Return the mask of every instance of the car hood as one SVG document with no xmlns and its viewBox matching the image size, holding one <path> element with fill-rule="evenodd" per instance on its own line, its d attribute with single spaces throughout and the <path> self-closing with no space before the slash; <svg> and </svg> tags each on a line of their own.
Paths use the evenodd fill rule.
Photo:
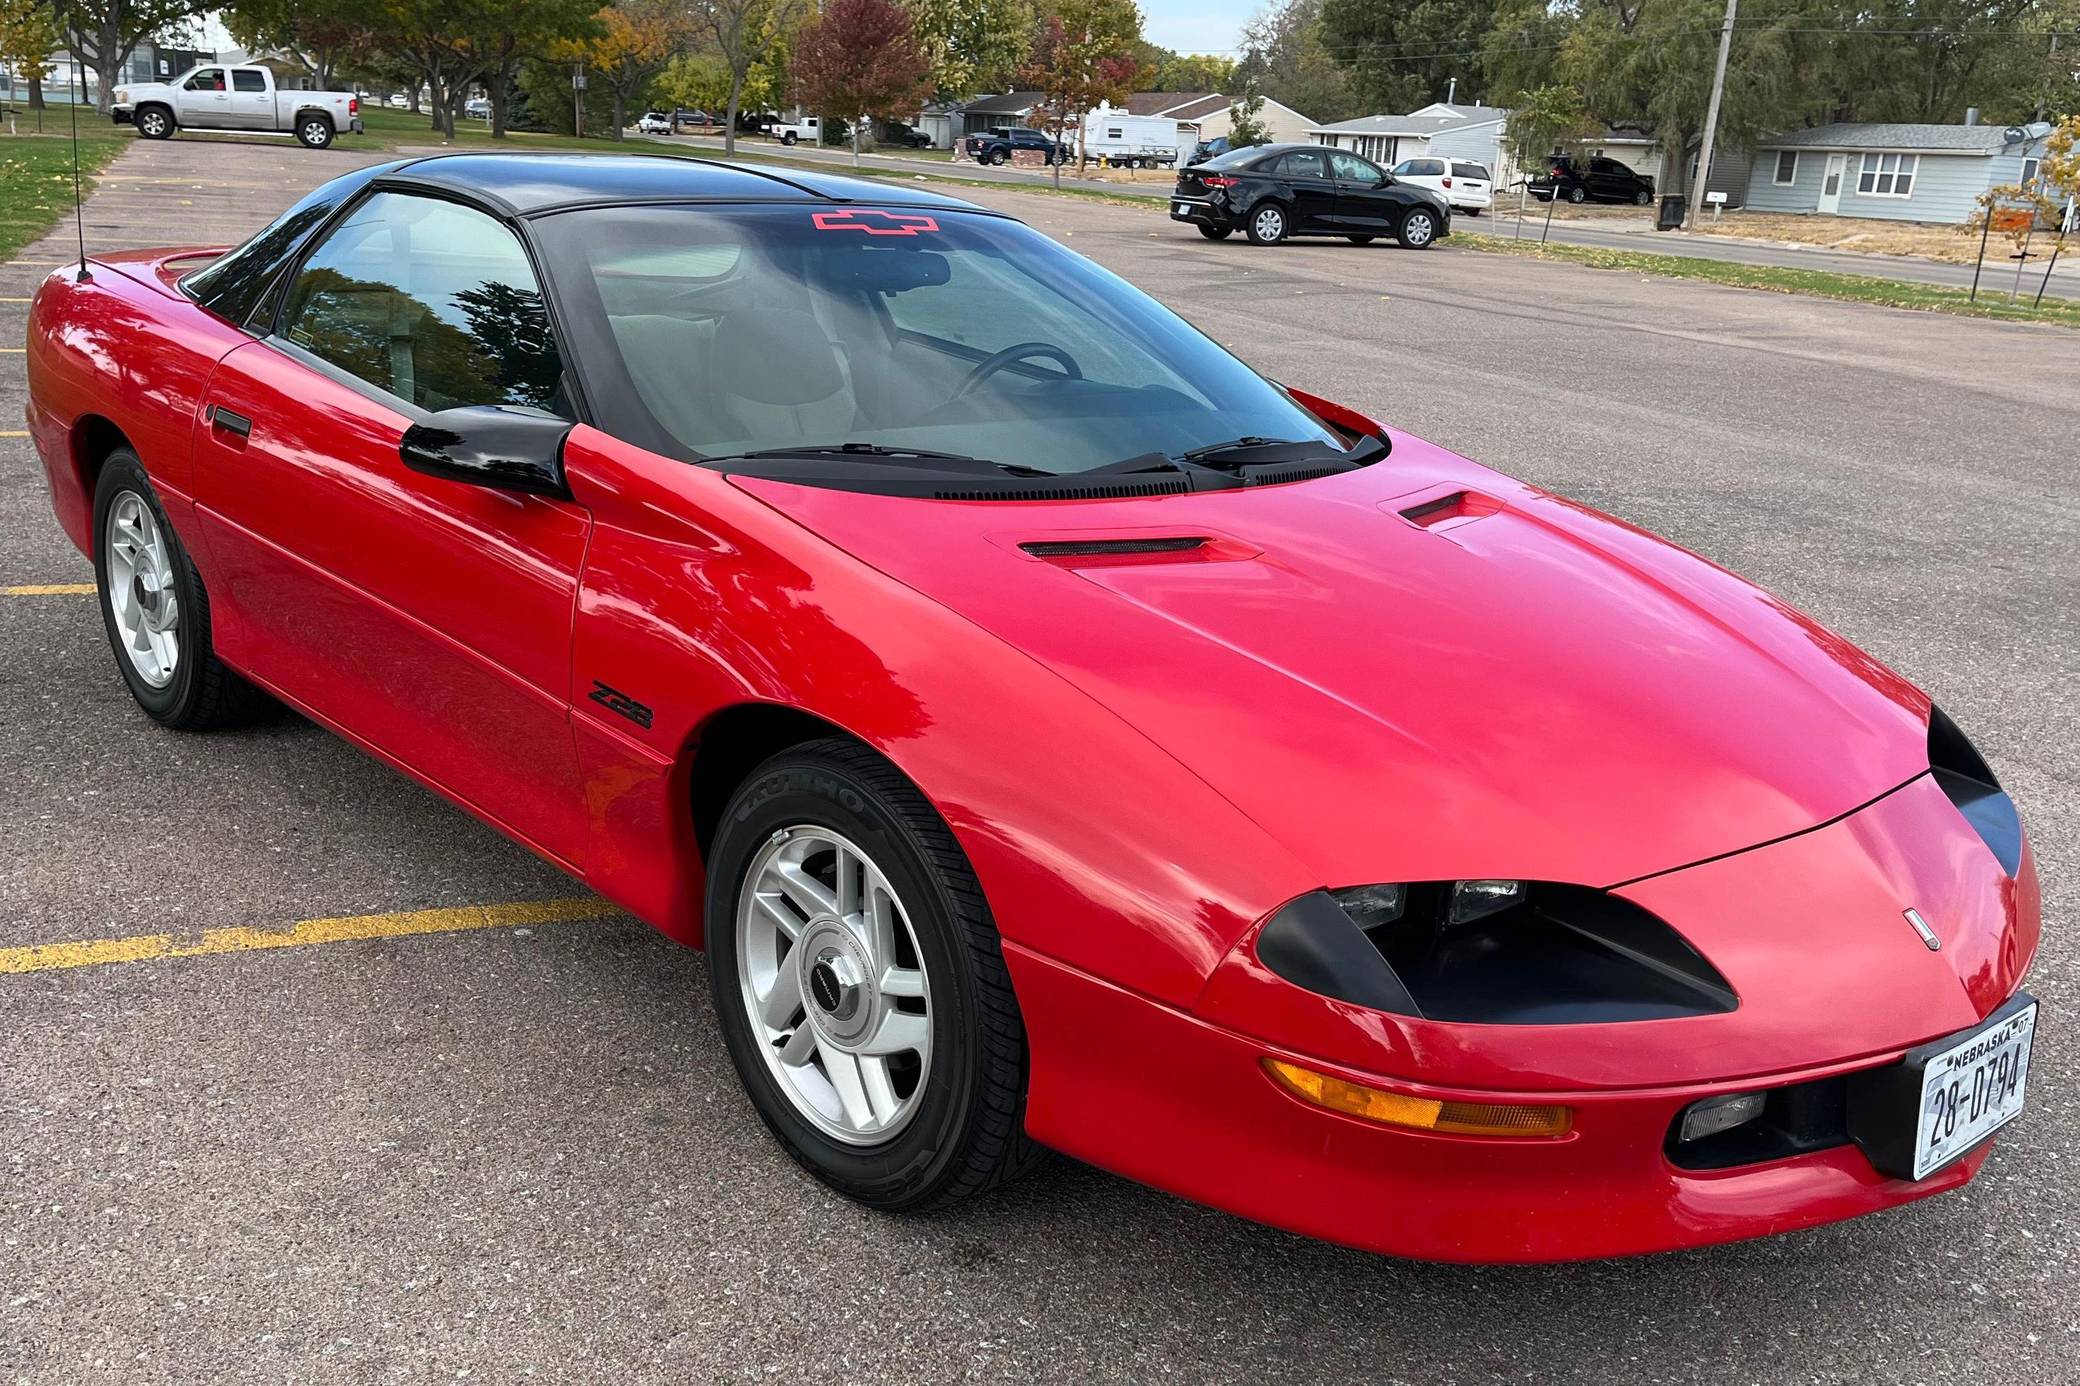
<svg viewBox="0 0 2080 1386">
<path fill-rule="evenodd" d="M 953 609 L 1072 682 L 1206 780 L 1331 886 L 1385 880 L 1509 877 L 1612 886 L 1801 832 L 1844 815 L 1926 770 L 1927 699 L 1898 675 L 1766 592 L 1651 534 L 1398 434 L 1391 459 L 1358 471 L 1289 485 L 1155 498 L 1039 503 L 940 501 L 874 496 L 738 476 L 736 483 L 836 545 Z M 1033 554 L 1028 544 L 1108 545 L 1151 538 L 1199 545 L 1147 552 Z M 1090 766 L 1091 812 L 1103 813 L 1106 766 Z"/>
</svg>

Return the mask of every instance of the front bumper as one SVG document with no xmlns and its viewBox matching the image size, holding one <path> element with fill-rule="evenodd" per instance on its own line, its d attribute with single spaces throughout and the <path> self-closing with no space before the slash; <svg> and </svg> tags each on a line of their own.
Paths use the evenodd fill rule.
<svg viewBox="0 0 2080 1386">
<path fill-rule="evenodd" d="M 134 117 L 134 108 L 130 106 L 116 106 L 111 109 L 111 119 L 114 124 L 121 125 L 132 124 Z"/>
<path fill-rule="evenodd" d="M 1019 947 L 1006 949 L 1034 1055 L 1027 1127 L 1036 1140 L 1130 1177 L 1253 1219 L 1362 1249 L 1425 1259 L 1506 1263 L 1605 1257 L 1700 1246 L 1810 1227 L 1900 1205 L 1963 1185 L 1987 1159 L 1987 1143 L 1919 1182 L 1886 1177 L 1848 1140 L 1718 1168 L 1681 1168 L 1670 1156 L 1669 1134 L 1682 1109 L 1703 1098 L 1813 1084 L 1895 1064 L 1915 1045 L 1977 1025 L 2014 994 L 2037 948 L 2040 902 L 2030 853 L 2010 877 L 1927 775 L 1847 818 L 1766 847 L 1648 879 L 1622 891 L 1678 926 L 1724 973 L 1741 999 L 1729 1014 L 1615 1024 L 1488 1025 L 1439 1023 L 1335 1002 L 1288 983 L 1258 962 L 1249 937 L 1229 952 L 1189 1011 L 1163 1005 Z M 1575 1121 L 1563 1137 L 1457 1137 L 1387 1126 L 1320 1109 L 1275 1086 L 1261 1067 L 1270 1056 L 1373 1087 L 1446 1102 L 1570 1106 Z M 1899 913 L 1909 901 L 1937 926 L 1941 949 L 1927 949 Z"/>
</svg>

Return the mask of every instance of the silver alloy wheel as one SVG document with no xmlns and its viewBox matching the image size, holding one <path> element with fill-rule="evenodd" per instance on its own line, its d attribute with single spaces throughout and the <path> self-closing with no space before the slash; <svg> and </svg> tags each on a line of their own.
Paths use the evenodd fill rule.
<svg viewBox="0 0 2080 1386">
<path fill-rule="evenodd" d="M 323 145 L 328 137 L 328 130 L 324 121 L 315 118 L 305 122 L 302 128 L 302 138 L 306 144 L 314 147 Z"/>
<path fill-rule="evenodd" d="M 170 548 L 149 504 L 136 491 L 119 492 L 109 510 L 104 544 L 107 581 L 106 597 L 126 655 L 134 671 L 149 687 L 164 688 L 172 681 L 179 660 L 179 608 Z"/>
<path fill-rule="evenodd" d="M 158 137 L 166 130 L 167 118 L 158 111 L 147 111 L 139 120 L 140 131 L 149 137 Z"/>
<path fill-rule="evenodd" d="M 1415 247 L 1425 246 L 1434 238 L 1435 230 L 1434 219 L 1427 213 L 1419 211 L 1410 214 L 1405 224 L 1405 229 L 1408 243 Z"/>
<path fill-rule="evenodd" d="M 737 903 L 737 966 L 742 1004 L 772 1075 L 797 1111 L 833 1140 L 860 1146 L 881 1144 L 899 1133 L 915 1114 L 929 1079 L 931 1062 L 930 984 L 907 912 L 879 867 L 857 846 L 828 827 L 803 824 L 775 831 L 748 864 Z"/>
<path fill-rule="evenodd" d="M 1275 207 L 1267 207 L 1258 212 L 1255 219 L 1255 229 L 1259 238 L 1266 241 L 1277 241 L 1283 234 L 1283 214 Z"/>
</svg>

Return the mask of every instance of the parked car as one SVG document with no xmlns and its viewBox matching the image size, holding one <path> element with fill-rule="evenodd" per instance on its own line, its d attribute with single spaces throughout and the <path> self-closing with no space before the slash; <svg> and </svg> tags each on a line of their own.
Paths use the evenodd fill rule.
<svg viewBox="0 0 2080 1386">
<path fill-rule="evenodd" d="M 199 65 L 166 83 L 126 83 L 113 89 L 112 119 L 119 124 L 133 124 L 144 139 L 167 139 L 179 129 L 291 134 L 308 148 L 328 148 L 339 131 L 362 132 L 359 96 L 345 91 L 278 90 L 272 71 L 260 66 L 226 66 L 215 63 Z"/>
<path fill-rule="evenodd" d="M 637 129 L 643 134 L 670 135 L 674 133 L 674 124 L 671 118 L 661 112 L 651 111 L 643 115 L 637 123 Z"/>
<path fill-rule="evenodd" d="M 785 145 L 792 146 L 803 141 L 815 146 L 822 142 L 824 132 L 820 118 L 813 115 L 799 117 L 792 121 L 776 121 L 768 127 L 767 133 Z"/>
<path fill-rule="evenodd" d="M 1200 142 L 1187 159 L 1188 166 L 1207 162 L 1232 151 L 1234 147 L 1230 138 L 1225 135 L 1209 140 Z"/>
<path fill-rule="evenodd" d="M 1428 188 L 1441 194 L 1453 210 L 1476 216 L 1491 206 L 1493 190 L 1492 174 L 1487 166 L 1477 162 L 1433 156 L 1405 159 L 1390 171 L 1397 182 Z"/>
<path fill-rule="evenodd" d="M 1037 130 L 1024 127 L 994 127 L 984 133 L 971 134 L 962 141 L 966 153 L 978 163 L 1000 165 L 1010 162 L 1014 153 L 1020 151 L 1038 151 L 1044 162 L 1066 164 L 1071 157 L 1069 148 Z"/>
<path fill-rule="evenodd" d="M 1530 180 L 1528 187 L 1533 197 L 1545 202 L 1557 195 L 1575 205 L 1590 201 L 1651 206 L 1655 199 L 1655 182 L 1622 163 L 1605 157 L 1592 157 L 1583 173 L 1572 158 L 1558 157 L 1551 161 L 1547 175 Z"/>
<path fill-rule="evenodd" d="M 887 121 L 880 124 L 879 138 L 883 143 L 917 149 L 926 149 L 934 147 L 931 134 L 900 121 Z"/>
<path fill-rule="evenodd" d="M 836 1192 L 884 1212 L 931 1210 L 1013 1180 L 1052 1149 L 1245 1216 L 1392 1255 L 1516 1262 L 1644 1253 L 1809 1228 L 1962 1188 L 2027 1101 L 2043 891 L 2015 804 L 1962 731 L 1903 676 L 1731 572 L 1639 529 L 1251 369 L 1148 295 L 1012 218 L 919 188 L 687 159 L 455 154 L 362 167 L 314 191 L 240 248 L 140 248 L 50 273 L 28 314 L 27 418 L 53 518 L 91 563 L 112 669 L 144 716 L 175 732 L 229 726 L 273 698 L 309 715 L 707 957 L 706 967 L 623 949 L 613 979 L 679 1042 L 690 1027 L 633 979 L 639 955 L 665 963 L 657 988 L 705 974 L 714 1027 L 774 1141 Z M 624 1083 L 589 1091 L 582 1140 L 688 1142 L 670 1122 L 734 1131 L 735 1114 Z M 767 1219 L 832 1223 L 863 1259 L 933 1234 L 844 1216 L 742 1151 L 700 1177 L 749 1182 Z M 70 657 L 37 677 L 126 748 L 139 736 Z M 1957 1207 L 1884 1229 L 1922 1243 L 1999 1231 Z M 1839 1242 L 1770 1251 L 1793 1275 L 1834 1276 Z M 2002 1197 L 2048 1187 L 2056 1174 L 2032 1160 L 2002 1170 Z M 467 988 L 484 948 L 454 947 L 438 983 Z M 166 773 L 150 811 L 208 816 Z M 216 742 L 143 754 L 168 767 L 217 755 Z M 1344 344 L 1324 322 L 1313 353 L 1331 370 Z"/>
<path fill-rule="evenodd" d="M 393 109 L 408 109 L 410 102 L 407 94 L 400 92 L 389 95 L 385 100 L 384 105 Z"/>
<path fill-rule="evenodd" d="M 492 104 L 487 97 L 471 97 L 464 102 L 464 113 L 467 118 L 489 121 L 492 115 Z"/>
<path fill-rule="evenodd" d="M 1219 241 L 1239 229 L 1256 244 L 1274 244 L 1295 235 L 1340 235 L 1361 246 L 1381 236 L 1393 236 L 1406 248 L 1423 249 L 1449 233 L 1450 209 L 1442 193 L 1398 181 L 1376 165 L 1352 153 L 1315 144 L 1277 144 L 1233 150 L 1208 162 L 1191 165 L 1179 173 L 1171 203 L 1171 219 L 1194 224 L 1202 236 Z"/>
<path fill-rule="evenodd" d="M 715 117 L 705 110 L 690 108 L 677 108 L 672 114 L 672 122 L 677 129 L 705 129 L 719 123 Z"/>
</svg>

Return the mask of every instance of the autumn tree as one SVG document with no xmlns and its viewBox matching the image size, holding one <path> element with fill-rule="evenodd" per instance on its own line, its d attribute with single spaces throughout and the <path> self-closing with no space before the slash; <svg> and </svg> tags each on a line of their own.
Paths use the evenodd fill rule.
<svg viewBox="0 0 2080 1386">
<path fill-rule="evenodd" d="M 583 61 L 612 91 L 612 139 L 623 140 L 629 106 L 687 45 L 692 33 L 692 19 L 665 0 L 628 0 L 597 12 L 595 35 L 583 43 Z"/>
<path fill-rule="evenodd" d="M 805 8 L 805 0 L 692 0 L 691 14 L 696 27 L 713 46 L 730 75 L 724 133 L 725 153 L 734 153 L 737 118 L 754 69 L 784 46 L 787 34 Z"/>
<path fill-rule="evenodd" d="M 829 0 L 820 14 L 808 22 L 795 36 L 793 72 L 800 96 L 826 117 L 840 112 L 851 121 L 853 162 L 858 167 L 862 126 L 868 116 L 893 119 L 911 116 L 930 90 L 930 63 L 916 35 L 911 15 L 891 0 Z"/>
<path fill-rule="evenodd" d="M 951 100 L 1008 86 L 1017 76 L 1026 58 L 1035 20 L 1031 0 L 904 0 L 918 42 L 927 57 L 933 96 Z"/>
<path fill-rule="evenodd" d="M 210 0 L 65 0 L 58 12 L 63 27 L 65 46 L 82 65 L 95 73 L 97 86 L 96 109 L 104 115 L 112 110 L 112 90 L 120 83 L 126 63 L 137 46 L 213 8 Z"/>
<path fill-rule="evenodd" d="M 0 63 L 5 63 L 16 76 L 28 83 L 28 103 L 31 110 L 43 110 L 45 103 L 42 84 L 51 74 L 50 54 L 63 43 L 62 31 L 49 0 L 0 0 Z"/>
<path fill-rule="evenodd" d="M 1320 18 L 1323 0 L 1273 0 L 1242 27 L 1243 54 L 1238 63 L 1238 80 L 1255 82 L 1258 92 L 1318 122 L 1334 123 L 1363 113 L 1350 77 L 1336 61 L 1322 38 Z"/>
<path fill-rule="evenodd" d="M 1042 92 L 1039 108 L 1046 110 L 1057 139 L 1072 139 L 1080 129 L 1083 115 L 1103 102 L 1123 102 L 1133 88 L 1140 66 L 1135 53 L 1142 21 L 1133 0 L 1058 0 L 1038 24 L 1024 80 Z M 1054 164 L 1054 180 L 1059 187 L 1060 163 Z"/>
<path fill-rule="evenodd" d="M 248 51 L 277 51 L 295 61 L 320 89 L 332 89 L 339 65 L 370 38 L 367 6 L 360 0 L 239 0 L 220 11 L 229 34 Z"/>
</svg>

